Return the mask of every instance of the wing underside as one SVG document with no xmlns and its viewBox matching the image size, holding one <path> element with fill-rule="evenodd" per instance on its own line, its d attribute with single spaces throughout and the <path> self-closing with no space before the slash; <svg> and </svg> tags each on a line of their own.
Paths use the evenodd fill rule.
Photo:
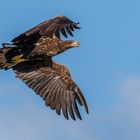
<svg viewBox="0 0 140 140">
<path fill-rule="evenodd" d="M 50 106 L 51 109 L 56 111 L 57 114 L 60 115 L 62 111 L 65 118 L 69 120 L 69 114 L 73 120 L 76 120 L 76 115 L 80 120 L 82 119 L 78 108 L 78 103 L 80 106 L 84 106 L 85 109 L 88 114 L 88 108 L 85 100 L 83 95 L 79 88 L 71 78 L 69 73 L 66 68 L 62 65 L 57 64 L 53 62 L 54 67 L 44 66 L 38 65 L 37 63 L 33 64 L 32 64 L 28 62 L 18 65 L 14 69 L 16 73 L 16 76 L 23 81 L 26 85 L 34 90 L 36 94 L 38 94 L 45 102 L 46 106 Z M 66 71 L 66 73 L 63 72 Z"/>
</svg>

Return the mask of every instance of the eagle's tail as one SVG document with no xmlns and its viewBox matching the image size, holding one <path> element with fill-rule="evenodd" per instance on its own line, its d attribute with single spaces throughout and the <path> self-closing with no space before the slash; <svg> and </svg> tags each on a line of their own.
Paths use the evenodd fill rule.
<svg viewBox="0 0 140 140">
<path fill-rule="evenodd" d="M 16 47 L 12 44 L 10 44 L 4 43 L 3 46 L 3 48 L 0 48 L 0 69 L 4 69 L 6 70 L 11 68 L 17 64 L 23 61 L 23 59 L 21 58 L 23 55 L 19 53 L 19 52 Z"/>
</svg>

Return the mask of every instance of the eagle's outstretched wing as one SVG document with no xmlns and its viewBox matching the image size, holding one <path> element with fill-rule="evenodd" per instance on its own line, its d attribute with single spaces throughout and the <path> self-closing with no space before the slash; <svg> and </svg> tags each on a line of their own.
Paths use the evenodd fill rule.
<svg viewBox="0 0 140 140">
<path fill-rule="evenodd" d="M 51 106 L 49 107 L 53 110 L 55 109 L 57 114 L 60 115 L 61 109 L 66 119 L 69 119 L 69 114 L 74 121 L 76 119 L 75 115 L 80 119 L 82 119 L 79 111 L 77 103 L 85 108 L 85 109 L 88 114 L 88 109 L 87 104 L 82 93 L 79 88 L 76 84 L 71 78 L 70 74 L 68 70 L 65 66 L 57 64 L 53 62 L 52 61 L 51 67 L 49 66 L 44 66 L 46 65 L 40 62 L 38 63 L 26 62 L 22 63 L 18 65 L 14 68 L 17 77 L 19 78 L 31 88 L 39 95 L 40 95 L 45 102 L 46 106 Z M 49 64 L 48 61 L 47 64 Z"/>
<path fill-rule="evenodd" d="M 60 33 L 67 38 L 67 33 L 71 35 L 72 36 L 73 36 L 72 31 L 73 33 L 74 29 L 79 29 L 79 27 L 77 25 L 80 23 L 75 23 L 68 18 L 64 16 L 60 16 L 53 18 L 49 20 L 43 22 L 31 29 L 25 32 L 12 40 L 13 43 L 16 44 L 23 44 L 25 42 L 31 41 L 33 38 L 35 42 L 36 41 L 42 36 L 51 37 L 54 35 L 59 38 L 60 38 Z"/>
</svg>

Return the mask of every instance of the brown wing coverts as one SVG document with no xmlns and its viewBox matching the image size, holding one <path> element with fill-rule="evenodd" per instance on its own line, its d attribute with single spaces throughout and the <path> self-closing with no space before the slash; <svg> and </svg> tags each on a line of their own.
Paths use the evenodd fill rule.
<svg viewBox="0 0 140 140">
<path fill-rule="evenodd" d="M 73 33 L 74 29 L 81 29 L 78 26 L 79 23 L 75 23 L 66 17 L 64 16 L 59 16 L 57 17 L 56 17 L 47 21 L 45 21 L 42 23 L 27 31 L 17 37 L 12 40 L 12 42 L 16 44 L 20 44 L 31 39 L 32 38 L 36 39 L 37 41 L 41 36 L 52 37 L 54 35 L 59 38 L 60 38 L 60 33 L 67 38 L 67 34 L 71 35 L 72 36 L 73 36 L 72 31 Z"/>
<path fill-rule="evenodd" d="M 69 119 L 69 114 L 73 120 L 76 120 L 76 115 L 80 120 L 82 119 L 79 111 L 77 103 L 85 108 L 85 109 L 88 114 L 88 108 L 85 100 L 79 88 L 74 82 L 71 78 L 69 73 L 61 73 L 61 69 L 63 69 L 67 71 L 64 66 L 60 65 L 57 64 L 57 68 L 50 67 L 46 66 L 42 66 L 38 65 L 37 67 L 37 62 L 35 65 L 30 63 L 25 63 L 22 65 L 21 63 L 20 65 L 15 67 L 14 69 L 16 72 L 17 77 L 19 78 L 31 88 L 39 95 L 40 95 L 45 102 L 46 106 L 50 106 L 51 109 L 56 111 L 57 114 L 60 115 L 62 109 L 63 114 L 66 119 Z"/>
</svg>

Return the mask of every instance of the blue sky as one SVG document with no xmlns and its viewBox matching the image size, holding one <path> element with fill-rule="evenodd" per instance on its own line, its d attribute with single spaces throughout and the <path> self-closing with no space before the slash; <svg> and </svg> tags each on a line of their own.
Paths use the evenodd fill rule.
<svg viewBox="0 0 140 140">
<path fill-rule="evenodd" d="M 54 0 L 26 0 L 22 1 L 14 0 L 10 1 L 6 0 L 0 0 L 0 15 L 1 19 L 0 24 L 0 43 L 8 42 L 13 38 L 23 32 L 35 25 L 45 20 L 58 15 L 63 15 L 67 16 L 76 22 L 79 21 L 82 29 L 75 32 L 74 40 L 79 40 L 81 44 L 80 48 L 76 48 L 68 51 L 54 58 L 58 62 L 67 65 L 71 72 L 73 78 L 81 88 L 89 105 L 90 112 L 88 116 L 81 107 L 83 121 L 79 121 L 65 120 L 62 116 L 58 117 L 55 113 L 48 108 L 46 108 L 42 100 L 37 96 L 19 80 L 15 79 L 13 71 L 0 71 L 0 139 L 5 140 L 14 140 L 18 139 L 23 140 L 39 139 L 42 140 L 49 139 L 53 140 L 60 139 L 75 140 L 79 139 L 84 140 L 134 140 L 140 140 L 140 108 L 139 110 L 140 102 L 140 45 L 140 1 L 136 0 L 85 0 L 69 0 L 71 1 L 62 0 L 58 1 Z"/>
</svg>

